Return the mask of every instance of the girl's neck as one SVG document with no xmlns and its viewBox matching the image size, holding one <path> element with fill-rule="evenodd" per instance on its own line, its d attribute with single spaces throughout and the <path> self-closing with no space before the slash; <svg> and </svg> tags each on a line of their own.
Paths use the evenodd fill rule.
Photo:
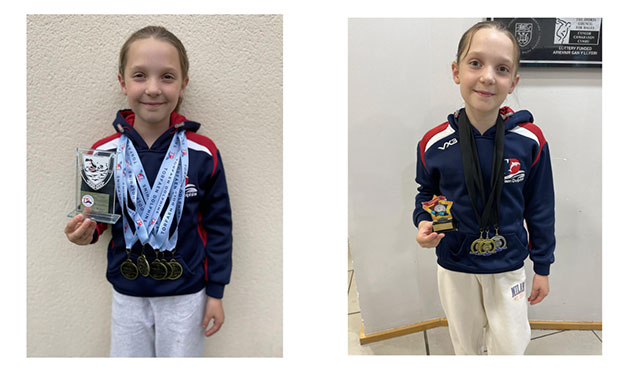
<svg viewBox="0 0 640 375">
<path fill-rule="evenodd" d="M 469 111 L 466 108 L 465 111 L 470 123 L 479 131 L 482 136 L 485 132 L 489 129 L 496 124 L 497 116 L 499 111 L 498 108 L 495 112 L 481 113 L 474 113 L 473 111 Z"/>
<path fill-rule="evenodd" d="M 169 124 L 164 125 L 156 124 L 148 124 L 142 121 L 136 120 L 134 126 L 139 135 L 141 136 L 149 148 L 151 148 L 153 144 L 168 128 Z"/>
</svg>

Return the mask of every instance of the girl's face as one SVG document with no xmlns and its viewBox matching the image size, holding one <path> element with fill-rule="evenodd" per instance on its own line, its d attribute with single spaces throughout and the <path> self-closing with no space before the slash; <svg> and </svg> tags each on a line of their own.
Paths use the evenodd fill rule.
<svg viewBox="0 0 640 375">
<path fill-rule="evenodd" d="M 151 38 L 134 41 L 129 47 L 123 78 L 119 73 L 118 78 L 122 91 L 127 97 L 128 104 L 136 115 L 135 125 L 168 126 L 171 112 L 176 108 L 179 99 L 182 95 L 188 82 L 188 78 L 182 76 L 178 51 L 168 42 Z"/>
<path fill-rule="evenodd" d="M 471 39 L 471 44 L 466 55 L 461 60 L 458 65 L 455 61 L 452 65 L 453 77 L 455 82 L 460 85 L 460 91 L 465 103 L 465 110 L 477 116 L 497 116 L 497 112 L 508 94 L 512 93 L 519 80 L 519 75 L 515 75 L 514 46 L 510 38 L 502 32 L 491 28 L 484 28 L 477 31 Z"/>
</svg>

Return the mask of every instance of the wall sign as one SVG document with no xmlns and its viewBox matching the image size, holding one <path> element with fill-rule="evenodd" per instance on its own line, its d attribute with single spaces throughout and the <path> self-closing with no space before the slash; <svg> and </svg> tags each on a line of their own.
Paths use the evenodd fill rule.
<svg viewBox="0 0 640 375">
<path fill-rule="evenodd" d="M 602 67 L 602 18 L 490 18 L 503 24 L 515 35 L 521 50 L 520 66 L 560 66 L 583 67 Z"/>
</svg>

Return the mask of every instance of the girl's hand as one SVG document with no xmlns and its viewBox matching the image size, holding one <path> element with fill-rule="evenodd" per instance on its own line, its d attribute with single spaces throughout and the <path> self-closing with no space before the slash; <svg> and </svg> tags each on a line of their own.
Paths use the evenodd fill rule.
<svg viewBox="0 0 640 375">
<path fill-rule="evenodd" d="M 536 304 L 542 301 L 549 293 L 549 285 L 548 276 L 544 276 L 535 274 L 532 282 L 532 287 L 530 296 L 528 299 L 529 303 L 532 305 Z"/>
<path fill-rule="evenodd" d="M 424 248 L 434 248 L 438 245 L 440 241 L 445 235 L 444 233 L 439 234 L 432 231 L 432 222 L 424 220 L 419 223 L 416 239 L 420 246 Z"/>
<path fill-rule="evenodd" d="M 86 210 L 83 214 L 79 214 L 72 218 L 67 224 L 64 229 L 64 231 L 69 241 L 78 245 L 88 245 L 92 241 L 94 232 L 98 223 L 90 219 L 84 217 L 90 211 Z"/>
<path fill-rule="evenodd" d="M 211 319 L 214 320 L 212 328 L 205 332 L 205 336 L 209 337 L 218 331 L 222 325 L 224 321 L 224 313 L 222 305 L 222 301 L 223 300 L 211 297 L 208 297 L 205 312 L 204 318 L 202 324 L 203 329 L 206 329 Z"/>
</svg>

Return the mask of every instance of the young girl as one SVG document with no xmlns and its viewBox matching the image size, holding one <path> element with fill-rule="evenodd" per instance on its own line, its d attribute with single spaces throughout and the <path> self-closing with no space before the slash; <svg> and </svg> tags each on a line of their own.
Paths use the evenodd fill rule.
<svg viewBox="0 0 640 375">
<path fill-rule="evenodd" d="M 119 111 L 113 123 L 117 133 L 95 143 L 92 148 L 117 151 L 117 165 L 114 175 L 116 183 L 116 212 L 121 213 L 121 219 L 112 226 L 112 239 L 109 244 L 107 278 L 113 286 L 111 337 L 111 356 L 203 356 L 204 336 L 212 336 L 224 322 L 222 301 L 224 286 L 228 284 L 231 270 L 231 213 L 224 171 L 219 151 L 210 139 L 196 133 L 201 124 L 188 120 L 177 112 L 188 81 L 188 59 L 183 45 L 176 36 L 162 27 L 146 27 L 131 35 L 121 49 L 118 81 L 131 109 Z M 96 242 L 107 226 L 78 215 L 68 222 L 65 232 L 71 242 L 82 245 Z M 212 318 L 215 324 L 206 330 Z"/>
<path fill-rule="evenodd" d="M 419 143 L 416 181 L 419 185 L 413 218 L 418 230 L 416 240 L 424 248 L 436 247 L 438 262 L 438 282 L 440 298 L 448 321 L 451 338 L 456 354 L 481 354 L 485 344 L 489 354 L 523 354 L 530 339 L 525 292 L 524 260 L 529 256 L 533 262 L 535 274 L 529 300 L 532 305 L 543 300 L 549 291 L 548 276 L 555 246 L 554 227 L 554 194 L 548 145 L 539 128 L 533 124 L 533 116 L 527 111 L 514 112 L 508 107 L 500 107 L 508 94 L 512 93 L 518 82 L 519 48 L 514 36 L 499 23 L 481 22 L 470 28 L 462 37 L 458 47 L 457 60 L 452 63 L 453 81 L 458 85 L 466 106 L 448 117 L 448 121 L 427 132 Z M 452 203 L 451 212 L 458 230 L 441 233 L 433 232 L 431 215 L 423 207 L 423 202 L 431 201 L 434 195 L 444 197 Z"/>
</svg>

